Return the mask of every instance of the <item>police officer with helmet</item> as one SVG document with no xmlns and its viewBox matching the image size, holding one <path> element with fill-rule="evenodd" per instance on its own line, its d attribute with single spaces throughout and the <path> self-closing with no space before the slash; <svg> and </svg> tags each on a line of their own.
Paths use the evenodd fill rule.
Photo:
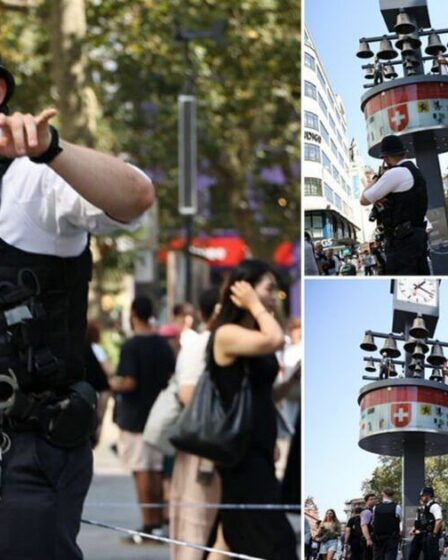
<svg viewBox="0 0 448 560">
<path fill-rule="evenodd" d="M 37 115 L 9 112 L 8 104 L 14 92 L 15 82 L 12 73 L 0 62 L 0 559 L 81 560 L 83 555 L 76 543 L 83 503 L 92 477 L 92 457 L 90 437 L 95 427 L 96 392 L 84 380 L 83 349 L 85 341 L 88 284 L 91 277 L 92 261 L 89 246 L 89 234 L 107 234 L 118 229 L 135 230 L 141 223 L 144 213 L 154 200 L 154 190 L 151 182 L 142 171 L 111 156 L 61 140 L 56 129 L 48 124 L 58 111 L 49 108 Z"/>
<path fill-rule="evenodd" d="M 385 158 L 381 170 L 375 181 L 368 186 L 361 197 L 361 205 L 374 205 L 371 215 L 384 235 L 386 261 L 385 270 L 385 275 L 423 275 L 430 274 L 427 257 L 427 235 L 424 221 L 428 205 L 426 183 L 422 174 L 412 161 L 405 159 L 406 150 L 400 138 L 394 135 L 383 137 L 381 145 L 381 157 Z"/>
<path fill-rule="evenodd" d="M 443 519 L 441 506 L 434 500 L 434 492 L 432 487 L 424 487 L 420 494 L 420 499 L 422 503 L 422 507 L 417 511 L 417 518 L 414 524 L 414 528 L 411 532 L 414 536 L 411 545 L 410 560 L 418 560 L 421 551 L 423 551 L 424 560 L 439 560 L 439 540 L 442 535 L 442 525 Z"/>
</svg>

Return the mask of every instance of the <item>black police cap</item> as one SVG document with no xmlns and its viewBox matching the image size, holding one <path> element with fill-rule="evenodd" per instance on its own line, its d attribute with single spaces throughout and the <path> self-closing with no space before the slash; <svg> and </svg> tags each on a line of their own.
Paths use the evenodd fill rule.
<svg viewBox="0 0 448 560">
<path fill-rule="evenodd" d="M 382 139 L 381 146 L 381 151 L 380 156 L 383 157 L 389 155 L 397 155 L 405 153 L 406 150 L 401 140 L 398 136 L 392 135 L 388 135 L 390 136 L 386 136 Z"/>
<path fill-rule="evenodd" d="M 421 490 L 420 495 L 420 496 L 427 495 L 434 497 L 434 491 L 432 487 L 425 487 Z"/>
<path fill-rule="evenodd" d="M 2 105 L 6 105 L 6 104 L 12 96 L 14 92 L 15 88 L 15 80 L 12 74 L 4 65 L 2 60 L 0 58 L 0 78 L 3 78 L 5 80 L 7 87 L 7 92 L 5 98 L 1 104 Z"/>
</svg>

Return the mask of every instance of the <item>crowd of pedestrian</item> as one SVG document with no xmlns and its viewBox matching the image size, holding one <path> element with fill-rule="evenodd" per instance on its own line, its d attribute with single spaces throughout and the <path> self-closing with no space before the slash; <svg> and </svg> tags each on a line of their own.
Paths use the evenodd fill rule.
<svg viewBox="0 0 448 560">
<path fill-rule="evenodd" d="M 351 276 L 362 275 L 366 276 L 383 275 L 385 270 L 385 264 L 384 251 L 381 244 L 371 242 L 368 247 L 362 246 L 355 248 L 341 248 L 337 249 L 331 248 L 324 249 L 322 242 L 318 241 L 313 243 L 310 235 L 305 232 L 305 274 L 314 276 L 318 275 L 323 276 Z"/>
<path fill-rule="evenodd" d="M 447 550 L 446 537 L 443 528 L 443 517 L 442 508 L 435 498 L 433 487 L 424 487 L 420 494 L 420 505 L 417 509 L 412 529 L 406 535 L 401 505 L 395 501 L 394 491 L 390 488 L 384 488 L 380 502 L 374 493 L 367 493 L 364 498 L 364 508 L 358 505 L 352 510 L 346 524 L 339 523 L 334 509 L 328 509 L 322 521 L 308 514 L 305 519 L 305 560 L 332 560 L 332 558 L 358 560 L 395 560 L 406 557 L 410 560 L 418 560 L 423 554 L 423 560 L 440 560 Z"/>
<path fill-rule="evenodd" d="M 205 508 L 200 504 L 300 504 L 299 404 L 300 400 L 299 379 L 301 347 L 301 324 L 298 318 L 288 318 L 283 328 L 276 318 L 278 285 L 274 271 L 264 262 L 251 259 L 234 268 L 221 289 L 213 288 L 201 292 L 198 311 L 188 302 L 175 304 L 169 323 L 156 328 L 152 303 L 146 296 L 136 297 L 131 306 L 130 322 L 133 333 L 122 345 L 116 373 L 103 369 L 114 398 L 114 420 L 119 428 L 117 451 L 124 468 L 133 475 L 138 502 L 141 506 L 142 524 L 138 531 L 151 535 L 162 536 L 228 551 L 281 560 L 297 560 L 296 536 L 284 511 Z M 251 405 L 249 422 L 250 437 L 239 459 L 231 465 L 212 462 L 205 452 L 203 456 L 174 448 L 165 440 L 155 441 L 148 435 L 155 423 L 165 422 L 164 414 L 173 413 L 163 403 L 169 394 L 175 395 L 176 416 L 170 417 L 171 427 L 181 420 L 183 411 L 192 405 L 205 371 L 211 376 L 227 411 L 243 389 L 243 379 L 247 376 Z M 172 545 L 171 560 L 202 560 L 203 554 L 197 550 Z M 121 540 L 130 544 L 153 543 L 152 539 L 129 536 Z M 169 514 L 163 515 L 163 509 L 144 507 L 148 504 L 159 504 L 170 502 Z M 221 560 L 222 556 L 215 552 L 208 556 L 209 560 Z"/>
</svg>

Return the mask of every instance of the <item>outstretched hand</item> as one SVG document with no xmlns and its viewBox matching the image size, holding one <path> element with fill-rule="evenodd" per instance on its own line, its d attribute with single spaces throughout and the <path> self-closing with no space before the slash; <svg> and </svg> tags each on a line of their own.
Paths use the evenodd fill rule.
<svg viewBox="0 0 448 560">
<path fill-rule="evenodd" d="M 16 112 L 11 115 L 0 114 L 0 155 L 11 159 L 22 156 L 37 157 L 44 153 L 49 147 L 51 140 L 51 136 L 49 128 L 49 122 L 57 113 L 56 109 L 51 108 L 43 110 L 38 116 Z"/>
</svg>

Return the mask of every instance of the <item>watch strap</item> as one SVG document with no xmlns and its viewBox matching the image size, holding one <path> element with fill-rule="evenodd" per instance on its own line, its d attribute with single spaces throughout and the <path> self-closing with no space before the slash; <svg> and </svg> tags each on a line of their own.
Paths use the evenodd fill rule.
<svg viewBox="0 0 448 560">
<path fill-rule="evenodd" d="M 59 142 L 59 136 L 58 132 L 56 128 L 50 125 L 49 128 L 51 136 L 50 144 L 46 151 L 39 156 L 38 157 L 30 158 L 31 161 L 38 164 L 45 164 L 49 163 L 55 159 L 63 150 Z"/>
</svg>

